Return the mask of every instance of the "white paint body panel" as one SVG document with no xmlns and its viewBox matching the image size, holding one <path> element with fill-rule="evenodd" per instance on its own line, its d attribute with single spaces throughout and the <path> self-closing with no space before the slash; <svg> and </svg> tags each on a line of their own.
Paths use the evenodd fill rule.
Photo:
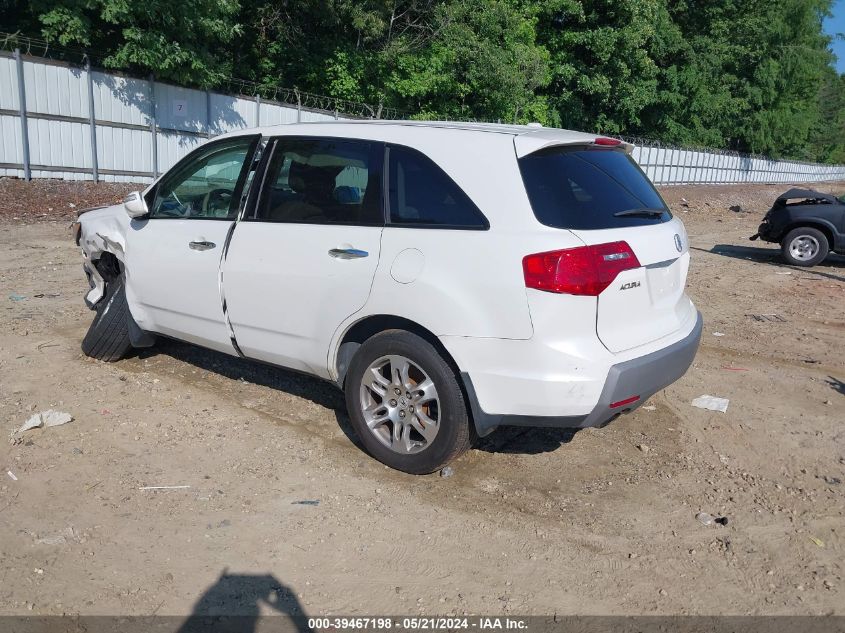
<svg viewBox="0 0 845 633">
<path fill-rule="evenodd" d="M 153 331 L 228 353 L 235 353 L 224 318 L 219 280 L 219 270 L 223 246 L 232 222 L 203 219 L 155 219 L 130 222 L 126 250 L 126 286 L 133 299 L 129 306 L 134 316 L 136 306 L 144 317 L 145 326 L 136 318 L 140 326 Z M 215 247 L 208 250 L 194 250 L 189 247 L 191 241 L 206 241 L 214 243 Z"/>
<path fill-rule="evenodd" d="M 496 415 L 575 416 L 588 414 L 596 405 L 612 366 L 662 349 L 690 335 L 698 315 L 683 290 L 689 262 L 686 234 L 679 219 L 662 224 L 628 229 L 573 231 L 545 227 L 535 219 L 518 168 L 517 155 L 553 144 L 582 144 L 596 137 L 563 130 L 540 130 L 523 126 L 390 122 L 348 122 L 290 125 L 257 129 L 265 137 L 288 135 L 363 139 L 408 146 L 425 154 L 451 176 L 489 220 L 490 230 L 360 227 L 240 221 L 236 223 L 224 261 L 219 258 L 230 222 L 191 220 L 160 220 L 157 227 L 134 230 L 115 208 L 83 215 L 83 247 L 91 258 L 108 247 L 86 238 L 100 230 L 115 234 L 126 250 L 118 257 L 128 262 L 128 294 L 133 317 L 144 328 L 232 353 L 230 331 L 245 356 L 337 380 L 337 353 L 346 331 L 369 316 L 386 315 L 408 319 L 436 335 L 461 369 L 470 377 L 482 411 Z M 623 273 L 600 297 L 581 297 L 526 290 L 521 261 L 528 254 L 620 240 L 630 243 L 643 267 Z M 328 250 L 349 247 L 368 251 L 368 257 L 350 260 L 331 258 Z M 219 244 L 216 250 L 200 252 L 189 250 L 186 243 L 199 237 Z M 617 286 L 630 279 L 642 282 L 637 291 L 620 291 Z M 675 247 L 674 234 L 682 239 L 681 253 Z"/>
<path fill-rule="evenodd" d="M 656 340 L 684 326 L 688 319 L 695 316 L 696 310 L 684 292 L 689 263 L 688 239 L 682 222 L 676 217 L 668 222 L 653 225 L 595 231 L 572 231 L 587 244 L 594 244 L 621 241 L 627 242 L 640 262 L 640 268 L 622 272 L 598 297 L 597 331 L 602 342 L 613 352 L 622 352 Z M 680 239 L 681 251 L 676 248 L 675 235 Z M 636 287 L 622 288 L 629 283 L 640 283 Z"/>
<path fill-rule="evenodd" d="M 229 318 L 239 347 L 246 356 L 324 377 L 330 377 L 326 361 L 328 346 L 338 325 L 363 307 L 367 300 L 379 259 L 381 228 L 257 222 L 241 222 L 235 231 L 223 269 L 223 282 Z M 359 249 L 368 252 L 367 257 L 345 260 L 329 256 L 329 249 Z"/>
<path fill-rule="evenodd" d="M 688 336 L 695 327 L 696 313 L 681 328 L 653 342 L 616 354 L 609 351 L 595 335 L 595 297 L 572 297 L 565 317 L 561 316 L 556 295 L 528 289 L 535 334 L 530 340 L 515 340 L 469 337 L 441 337 L 441 341 L 463 371 L 470 375 L 480 406 L 485 412 L 505 415 L 551 417 L 587 415 L 595 408 L 612 366 L 662 349 Z"/>
</svg>

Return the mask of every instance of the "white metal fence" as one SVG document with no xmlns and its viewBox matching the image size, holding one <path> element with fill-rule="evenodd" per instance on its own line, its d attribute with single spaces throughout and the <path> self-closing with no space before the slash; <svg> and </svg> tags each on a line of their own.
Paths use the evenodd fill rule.
<svg viewBox="0 0 845 633">
<path fill-rule="evenodd" d="M 148 181 L 168 168 L 207 138 L 239 128 L 304 121 L 334 120 L 339 114 L 322 112 L 276 102 L 262 101 L 260 97 L 235 96 L 180 87 L 158 82 L 105 73 L 88 67 L 80 68 L 61 62 L 0 51 L 0 176 L 121 181 Z"/>
<path fill-rule="evenodd" d="M 343 118 L 340 113 L 247 96 L 237 96 L 180 87 L 149 80 L 134 78 L 42 58 L 0 51 L 0 176 L 120 181 L 148 181 L 175 163 L 205 139 L 230 130 L 254 126 Z M 729 152 L 668 147 L 648 141 L 637 141 L 633 155 L 655 184 L 714 183 L 781 183 L 845 180 L 845 166 L 827 165 L 775 160 Z"/>
<path fill-rule="evenodd" d="M 831 165 L 772 159 L 729 151 L 686 149 L 640 141 L 631 154 L 655 184 L 718 184 L 741 183 L 797 183 L 845 180 L 845 165 Z"/>
</svg>

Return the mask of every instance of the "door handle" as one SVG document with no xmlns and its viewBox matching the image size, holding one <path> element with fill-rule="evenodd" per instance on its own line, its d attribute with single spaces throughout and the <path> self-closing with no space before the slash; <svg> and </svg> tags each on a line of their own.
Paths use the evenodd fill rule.
<svg viewBox="0 0 845 633">
<path fill-rule="evenodd" d="M 208 241 L 190 241 L 189 244 L 189 248 L 193 250 L 203 251 L 215 248 L 216 244 L 212 242 Z"/>
<path fill-rule="evenodd" d="M 369 253 L 363 250 L 352 248 L 345 249 L 332 249 L 327 252 L 331 257 L 348 260 L 349 259 L 355 259 L 367 257 Z"/>
</svg>

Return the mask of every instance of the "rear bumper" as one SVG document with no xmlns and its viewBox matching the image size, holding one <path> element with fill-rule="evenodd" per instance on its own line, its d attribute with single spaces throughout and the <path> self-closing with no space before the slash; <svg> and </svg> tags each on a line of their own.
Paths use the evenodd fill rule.
<svg viewBox="0 0 845 633">
<path fill-rule="evenodd" d="M 657 351 L 613 365 L 609 369 L 597 403 L 590 412 L 582 415 L 548 416 L 501 414 L 486 413 L 480 405 L 470 374 L 465 372 L 461 373 L 478 434 L 484 436 L 499 426 L 511 426 L 577 428 L 598 427 L 604 426 L 621 414 L 632 411 L 641 405 L 653 394 L 676 381 L 685 374 L 692 363 L 698 349 L 702 333 L 703 321 L 700 313 L 696 313 L 695 325 L 687 336 Z M 640 397 L 636 401 L 617 407 L 610 406 L 636 395 Z"/>
</svg>

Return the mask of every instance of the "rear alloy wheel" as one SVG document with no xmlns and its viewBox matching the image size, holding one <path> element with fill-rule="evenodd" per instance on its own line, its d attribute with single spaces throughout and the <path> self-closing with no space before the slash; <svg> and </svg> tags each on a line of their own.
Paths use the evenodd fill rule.
<svg viewBox="0 0 845 633">
<path fill-rule="evenodd" d="M 826 237 L 820 230 L 810 227 L 799 227 L 789 232 L 781 243 L 783 256 L 786 261 L 793 265 L 807 267 L 813 266 L 824 260 L 829 251 L 829 245 Z"/>
<path fill-rule="evenodd" d="M 369 430 L 382 444 L 399 454 L 414 454 L 422 451 L 433 442 L 439 432 L 440 404 L 436 387 L 433 382 L 421 368 L 406 357 L 399 355 L 390 355 L 376 359 L 366 370 L 360 383 L 360 398 L 363 416 Z"/>
<path fill-rule="evenodd" d="M 395 330 L 378 334 L 362 344 L 352 361 L 345 381 L 346 399 L 351 421 L 364 446 L 375 458 L 396 469 L 413 474 L 425 474 L 437 470 L 466 450 L 471 444 L 470 422 L 463 396 L 453 371 L 432 345 L 420 337 L 408 332 Z"/>
</svg>

